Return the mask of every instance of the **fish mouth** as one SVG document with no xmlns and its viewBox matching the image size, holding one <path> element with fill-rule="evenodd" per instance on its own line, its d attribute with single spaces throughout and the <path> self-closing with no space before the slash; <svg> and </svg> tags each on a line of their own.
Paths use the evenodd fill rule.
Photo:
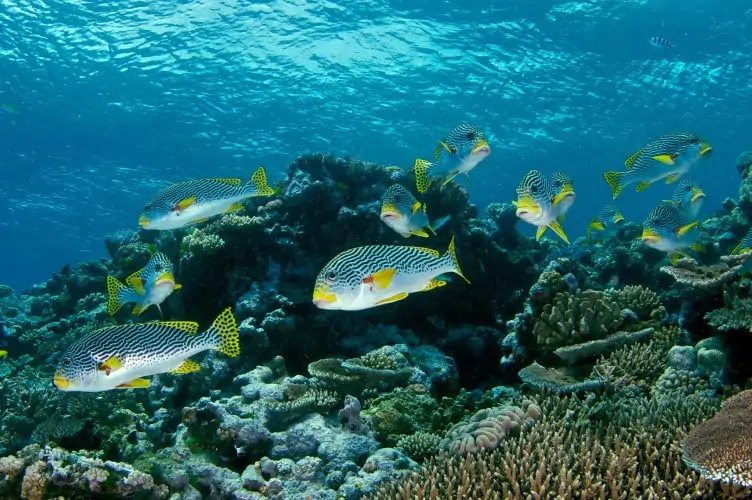
<svg viewBox="0 0 752 500">
<path fill-rule="evenodd" d="M 645 229 L 643 231 L 640 239 L 644 242 L 647 243 L 658 243 L 660 240 L 660 236 L 655 232 L 651 230 Z"/>
<path fill-rule="evenodd" d="M 322 288 L 316 288 L 313 293 L 313 298 L 312 300 L 315 305 L 320 308 L 325 308 L 330 305 L 334 304 L 337 300 L 336 294 L 328 292 Z"/>
<path fill-rule="evenodd" d="M 486 156 L 490 155 L 491 150 L 489 144 L 485 140 L 481 140 L 476 143 L 471 152 L 474 155 L 481 155 Z"/>
<path fill-rule="evenodd" d="M 64 390 L 68 389 L 73 385 L 68 379 L 63 376 L 59 374 L 55 374 L 53 380 L 54 385 L 59 389 Z"/>
<path fill-rule="evenodd" d="M 536 217 L 540 215 L 542 211 L 541 206 L 530 198 L 523 198 L 512 202 L 516 209 L 516 216 L 521 218 L 524 216 L 531 216 Z"/>
<path fill-rule="evenodd" d="M 394 221 L 401 217 L 402 215 L 401 213 L 394 211 L 382 211 L 380 217 L 382 221 Z"/>
<path fill-rule="evenodd" d="M 150 219 L 144 216 L 140 216 L 138 222 L 140 227 L 147 227 L 151 224 Z"/>
<path fill-rule="evenodd" d="M 698 200 L 705 198 L 705 193 L 701 191 L 694 193 L 691 198 L 691 202 L 694 203 Z"/>
<path fill-rule="evenodd" d="M 704 143 L 700 145 L 700 147 L 699 154 L 702 156 L 709 155 L 712 153 L 712 149 L 711 145 L 707 143 Z"/>
<path fill-rule="evenodd" d="M 616 224 L 624 221 L 624 217 L 620 215 L 619 216 L 615 216 L 613 220 L 613 223 Z"/>
</svg>

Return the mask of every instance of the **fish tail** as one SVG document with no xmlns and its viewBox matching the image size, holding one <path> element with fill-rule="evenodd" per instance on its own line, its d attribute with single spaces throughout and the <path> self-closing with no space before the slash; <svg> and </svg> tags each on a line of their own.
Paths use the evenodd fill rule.
<svg viewBox="0 0 752 500">
<path fill-rule="evenodd" d="M 470 285 L 470 281 L 464 276 L 460 267 L 456 251 L 455 242 L 455 238 L 453 236 L 446 253 L 445 256 L 450 258 L 452 267 L 452 272 L 458 275 Z"/>
<path fill-rule="evenodd" d="M 606 181 L 612 189 L 613 199 L 616 199 L 620 195 L 623 190 L 625 186 L 625 179 L 627 172 L 608 171 L 603 174 Z"/>
<path fill-rule="evenodd" d="M 432 172 L 435 168 L 435 164 L 419 158 L 415 161 L 413 170 L 416 180 L 416 186 L 419 193 L 425 193 L 429 188 L 433 180 L 431 176 Z"/>
<path fill-rule="evenodd" d="M 210 336 L 211 349 L 216 350 L 230 357 L 236 357 L 240 354 L 239 333 L 237 324 L 231 308 L 227 308 L 215 319 L 211 326 L 207 331 L 205 335 Z"/>
<path fill-rule="evenodd" d="M 107 276 L 106 284 L 108 297 L 107 304 L 107 312 L 113 316 L 129 301 L 125 300 L 129 290 L 127 287 L 112 276 Z"/>
<path fill-rule="evenodd" d="M 253 196 L 272 196 L 279 192 L 268 185 L 266 172 L 264 167 L 260 166 L 254 173 L 246 185 L 246 188 L 251 191 Z"/>
</svg>

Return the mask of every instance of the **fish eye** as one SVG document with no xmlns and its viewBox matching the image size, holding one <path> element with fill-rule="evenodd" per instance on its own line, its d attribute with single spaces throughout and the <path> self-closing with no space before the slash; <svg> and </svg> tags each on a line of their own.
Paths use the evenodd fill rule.
<svg viewBox="0 0 752 500">
<path fill-rule="evenodd" d="M 324 277 L 326 282 L 333 283 L 338 279 L 338 274 L 335 270 L 330 270 L 326 272 Z"/>
<path fill-rule="evenodd" d="M 538 187 L 534 185 L 530 187 L 530 192 L 533 194 L 537 194 L 538 192 Z"/>
<path fill-rule="evenodd" d="M 475 132 L 474 132 L 471 131 L 466 134 L 467 139 L 474 140 L 476 136 Z"/>
<path fill-rule="evenodd" d="M 62 359 L 62 362 L 63 366 L 68 367 L 72 365 L 72 360 L 70 357 L 66 357 Z"/>
<path fill-rule="evenodd" d="M 696 144 L 700 142 L 699 138 L 693 138 L 689 141 L 690 143 L 691 144 Z"/>
<path fill-rule="evenodd" d="M 152 205 L 151 204 L 147 204 L 144 208 L 144 211 L 150 211 L 152 209 Z"/>
</svg>

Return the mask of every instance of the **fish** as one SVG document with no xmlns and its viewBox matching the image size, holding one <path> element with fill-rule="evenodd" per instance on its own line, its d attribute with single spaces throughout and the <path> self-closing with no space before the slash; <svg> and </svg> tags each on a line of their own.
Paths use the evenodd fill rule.
<svg viewBox="0 0 752 500">
<path fill-rule="evenodd" d="M 259 167 L 245 185 L 240 178 L 210 178 L 186 181 L 170 185 L 158 193 L 144 208 L 139 218 L 139 227 L 148 230 L 172 230 L 203 222 L 215 216 L 238 211 L 244 208 L 242 201 L 252 197 L 273 196 L 278 191 L 268 185 L 264 167 Z"/>
<path fill-rule="evenodd" d="M 657 48 L 663 48 L 661 49 L 669 48 L 673 48 L 674 44 L 670 41 L 660 36 L 654 36 L 649 39 L 649 43 L 653 46 Z"/>
<path fill-rule="evenodd" d="M 146 388 L 150 386 L 150 376 L 163 373 L 185 374 L 200 371 L 200 364 L 188 358 L 208 350 L 218 351 L 230 357 L 238 357 L 240 350 L 238 327 L 231 308 L 227 308 L 218 316 L 207 330 L 198 334 L 199 323 L 187 321 L 160 321 L 104 327 L 91 332 L 72 344 L 63 354 L 56 368 L 53 378 L 54 385 L 60 390 L 70 392 L 101 392 L 115 389 Z"/>
<path fill-rule="evenodd" d="M 586 230 L 586 236 L 588 240 L 593 241 L 600 240 L 604 241 L 618 234 L 625 221 L 624 217 L 618 209 L 612 205 L 606 205 L 601 211 L 597 217 L 591 220 Z"/>
<path fill-rule="evenodd" d="M 555 172 L 552 177 L 555 193 L 555 198 L 559 199 L 557 206 L 558 210 L 557 211 L 558 214 L 557 219 L 562 223 L 566 214 L 575 201 L 575 192 L 573 186 L 573 181 L 565 174 L 561 172 Z"/>
<path fill-rule="evenodd" d="M 562 183 L 561 179 L 552 181 L 548 179 L 538 170 L 531 170 L 523 178 L 516 190 L 519 199 L 512 202 L 516 209 L 516 216 L 524 221 L 538 227 L 535 240 L 540 240 L 547 228 L 550 228 L 569 245 L 570 241 L 560 224 L 574 199 L 574 193 L 571 183 L 567 184 Z"/>
<path fill-rule="evenodd" d="M 0 350 L 0 358 L 3 357 L 7 356 L 8 355 L 8 351 L 6 350 Z"/>
<path fill-rule="evenodd" d="M 416 180 L 416 186 L 419 193 L 425 193 L 434 181 L 442 179 L 442 188 L 460 174 L 464 174 L 469 177 L 469 172 L 475 168 L 478 164 L 490 155 L 491 149 L 483 132 L 478 128 L 469 124 L 461 124 L 452 129 L 447 136 L 440 141 L 434 152 L 433 161 L 429 161 L 421 158 L 416 159 L 413 170 Z"/>
<path fill-rule="evenodd" d="M 408 189 L 399 184 L 393 184 L 386 191 L 382 197 L 381 220 L 394 231 L 406 238 L 411 236 L 428 237 L 436 234 L 430 223 L 428 218 L 426 205 L 417 200 Z"/>
<path fill-rule="evenodd" d="M 752 251 L 752 227 L 750 229 L 741 240 L 737 246 L 732 250 L 731 255 L 741 255 L 749 253 Z"/>
<path fill-rule="evenodd" d="M 687 217 L 692 220 L 697 218 L 705 199 L 706 195 L 698 183 L 691 180 L 685 179 L 680 182 L 675 189 L 671 200 L 665 200 L 663 201 L 675 203 L 681 207 Z"/>
<path fill-rule="evenodd" d="M 439 251 L 428 248 L 410 246 L 376 245 L 358 247 L 347 250 L 337 255 L 323 267 L 316 279 L 313 295 L 313 302 L 319 309 L 354 311 L 368 309 L 403 300 L 413 293 L 429 291 L 446 285 L 448 279 L 441 276 L 452 273 L 469 282 L 460 269 L 453 237 L 447 251 L 442 255 Z"/>
<path fill-rule="evenodd" d="M 106 281 L 108 297 L 107 310 L 110 315 L 114 315 L 127 303 L 135 303 L 132 313 L 138 316 L 153 304 L 161 311 L 160 304 L 166 300 L 174 291 L 179 289 L 183 286 L 175 282 L 173 265 L 169 258 L 161 252 L 157 252 L 150 259 L 146 266 L 127 277 L 125 285 L 112 276 L 108 276 Z"/>
<path fill-rule="evenodd" d="M 677 181 L 699 163 L 703 159 L 709 158 L 712 153 L 712 146 L 698 134 L 683 132 L 665 135 L 643 147 L 625 160 L 626 171 L 610 171 L 604 172 L 604 178 L 612 189 L 613 199 L 617 198 L 626 186 L 637 182 L 636 192 L 641 192 L 657 181 L 664 179 L 667 185 Z"/>
<path fill-rule="evenodd" d="M 689 221 L 682 209 L 676 203 L 662 202 L 651 211 L 643 225 L 643 231 L 640 239 L 648 246 L 667 253 L 670 261 L 673 265 L 681 256 L 688 256 L 684 250 L 691 249 L 695 251 L 703 251 L 703 246 L 699 243 L 700 236 L 699 221 Z"/>
</svg>

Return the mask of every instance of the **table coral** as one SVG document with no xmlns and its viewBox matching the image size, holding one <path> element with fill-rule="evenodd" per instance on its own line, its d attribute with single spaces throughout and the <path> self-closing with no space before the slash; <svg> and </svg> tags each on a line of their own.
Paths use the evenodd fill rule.
<svg viewBox="0 0 752 500">
<path fill-rule="evenodd" d="M 694 428 L 682 442 L 682 457 L 685 463 L 708 479 L 744 487 L 752 488 L 752 435 L 749 430 L 752 426 L 752 391 L 748 390 L 740 393 L 725 402 L 719 412 L 712 418 Z"/>
<path fill-rule="evenodd" d="M 738 276 L 739 272 L 749 256 L 747 253 L 742 255 L 736 255 L 722 256 L 720 262 L 712 265 L 700 265 L 696 260 L 689 258 L 684 258 L 677 261 L 674 265 L 664 266 L 659 269 L 674 278 L 678 283 L 702 290 L 713 290 L 734 279 Z"/>
</svg>

